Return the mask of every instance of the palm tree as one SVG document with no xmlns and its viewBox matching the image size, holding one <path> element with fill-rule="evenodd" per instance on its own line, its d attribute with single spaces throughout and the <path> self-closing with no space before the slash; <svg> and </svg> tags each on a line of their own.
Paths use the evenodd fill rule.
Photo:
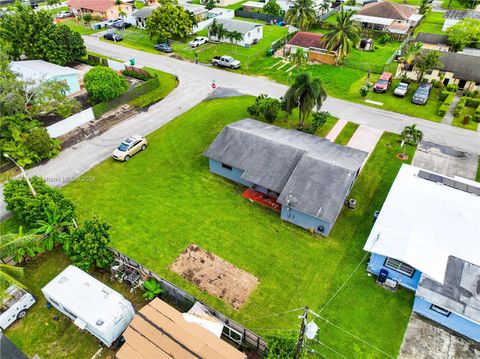
<svg viewBox="0 0 480 359">
<path fill-rule="evenodd" d="M 243 34 L 238 31 L 231 31 L 233 32 L 229 32 L 229 38 L 232 43 L 233 40 L 234 45 L 237 45 L 238 42 L 242 40 L 243 40 Z M 234 48 L 236 52 L 236 47 L 234 47 Z"/>
<path fill-rule="evenodd" d="M 285 18 L 286 21 L 289 25 L 293 25 L 297 27 L 302 31 L 306 31 L 310 25 L 316 22 L 316 13 L 314 8 L 314 4 L 313 0 L 295 0 L 293 4 L 287 12 Z"/>
<path fill-rule="evenodd" d="M 303 48 L 297 48 L 296 51 L 291 57 L 292 62 L 297 65 L 297 70 L 306 64 L 307 60 L 307 54 L 304 50 Z"/>
<path fill-rule="evenodd" d="M 40 237 L 38 235 L 28 234 L 23 234 L 21 226 L 18 233 L 5 234 L 0 236 L 0 258 L 5 258 L 11 256 L 15 256 L 19 250 L 37 245 Z M 0 298 L 2 297 L 4 292 L 10 285 L 14 284 L 20 287 L 25 287 L 18 281 L 24 277 L 23 268 L 5 264 L 0 264 Z"/>
<path fill-rule="evenodd" d="M 357 23 L 353 22 L 352 17 L 356 12 L 352 10 L 345 10 L 342 8 L 336 15 L 336 22 L 332 24 L 332 28 L 325 34 L 327 48 L 331 50 L 337 49 L 340 57 L 343 57 L 351 51 L 352 43 L 354 47 L 360 40 L 360 28 Z"/>
<path fill-rule="evenodd" d="M 323 14 L 329 10 L 330 8 L 330 3 L 328 2 L 322 2 L 319 7 L 320 10 L 322 14 Z"/>
<path fill-rule="evenodd" d="M 419 54 L 420 54 L 423 46 L 423 43 L 419 42 L 415 42 L 413 43 L 409 43 L 402 57 L 402 61 L 404 65 L 404 69 L 405 75 L 408 69 L 408 68 Z"/>
<path fill-rule="evenodd" d="M 305 121 L 309 116 L 315 105 L 318 112 L 321 108 L 323 102 L 328 96 L 321 80 L 317 78 L 312 80 L 308 73 L 304 73 L 297 76 L 294 83 L 287 91 L 284 97 L 285 110 L 290 113 L 294 108 L 299 107 L 299 121 L 297 127 L 298 129 L 302 129 Z"/>
<path fill-rule="evenodd" d="M 412 124 L 411 126 L 406 126 L 404 129 L 401 134 L 402 140 L 401 147 L 405 144 L 412 145 L 416 145 L 421 141 L 423 137 L 423 133 L 421 130 L 417 129 L 416 124 Z"/>
</svg>

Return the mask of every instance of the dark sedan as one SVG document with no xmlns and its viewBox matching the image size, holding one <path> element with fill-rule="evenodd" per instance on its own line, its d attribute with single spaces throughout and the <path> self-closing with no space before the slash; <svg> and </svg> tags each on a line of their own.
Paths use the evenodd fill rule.
<svg viewBox="0 0 480 359">
<path fill-rule="evenodd" d="M 106 40 L 114 41 L 116 42 L 124 40 L 122 39 L 124 38 L 115 33 L 106 33 L 108 34 L 104 34 L 103 37 Z"/>
<path fill-rule="evenodd" d="M 167 53 L 171 53 L 173 50 L 173 49 L 169 44 L 165 43 L 159 43 L 161 44 L 156 44 L 154 47 L 156 50 Z"/>
<path fill-rule="evenodd" d="M 426 104 L 432 88 L 432 84 L 428 83 L 421 83 L 418 87 L 413 96 L 412 97 L 412 103 L 420 105 L 422 105 Z"/>
<path fill-rule="evenodd" d="M 113 25 L 114 28 L 119 29 L 123 29 L 128 28 L 132 26 L 132 24 L 124 21 L 125 20 L 118 20 L 120 21 L 116 21 Z"/>
</svg>

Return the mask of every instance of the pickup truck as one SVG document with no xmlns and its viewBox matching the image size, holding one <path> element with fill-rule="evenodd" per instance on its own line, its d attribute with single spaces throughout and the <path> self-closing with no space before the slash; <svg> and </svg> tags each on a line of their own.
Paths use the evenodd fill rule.
<svg viewBox="0 0 480 359">
<path fill-rule="evenodd" d="M 217 56 L 213 57 L 212 62 L 213 65 L 218 66 L 226 67 L 234 69 L 238 69 L 241 65 L 240 61 L 236 60 L 234 58 L 225 55 L 221 57 Z"/>
</svg>

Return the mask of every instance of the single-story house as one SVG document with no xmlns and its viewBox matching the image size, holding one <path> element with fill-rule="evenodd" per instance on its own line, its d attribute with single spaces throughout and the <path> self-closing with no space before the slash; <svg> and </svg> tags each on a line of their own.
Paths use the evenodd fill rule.
<svg viewBox="0 0 480 359">
<path fill-rule="evenodd" d="M 183 314 L 160 299 L 156 298 L 144 306 L 135 316 L 123 334 L 125 342 L 115 355 L 116 359 L 175 358 L 173 359 L 193 358 L 216 359 L 246 359 L 247 355 L 241 352 L 198 323 L 186 320 Z"/>
<path fill-rule="evenodd" d="M 412 166 L 404 164 L 400 169 L 376 220 L 364 248 L 371 254 L 367 269 L 371 273 L 385 277 L 399 285 L 416 292 L 414 311 L 475 340 L 480 341 L 480 294 L 477 283 L 480 279 L 480 243 L 479 239 L 480 227 L 479 217 L 480 209 L 480 184 L 460 177 L 450 178 Z"/>
<path fill-rule="evenodd" d="M 248 1 L 242 4 L 242 9 L 245 11 L 261 11 L 269 0 L 264 1 L 266 2 L 250 1 Z M 286 12 L 290 8 L 292 3 L 288 0 L 286 1 L 282 0 L 278 0 L 277 3 L 281 8 L 283 12 Z"/>
<path fill-rule="evenodd" d="M 298 48 L 302 48 L 308 55 L 308 61 L 313 62 L 317 62 L 327 64 L 336 64 L 339 58 L 337 50 L 328 50 L 321 34 L 317 33 L 303 32 L 297 32 L 287 43 L 284 48 L 284 54 L 294 54 Z"/>
<path fill-rule="evenodd" d="M 470 10 L 449 10 L 445 13 L 444 17 L 445 21 L 442 27 L 442 31 L 446 31 L 446 30 L 460 21 L 466 18 L 477 19 L 475 20 L 480 20 L 480 11 Z"/>
<path fill-rule="evenodd" d="M 42 81 L 63 81 L 67 83 L 69 87 L 65 94 L 68 95 L 80 91 L 80 80 L 81 74 L 78 70 L 68 67 L 61 66 L 41 60 L 28 60 L 24 61 L 14 61 L 10 63 L 11 70 L 20 76 L 25 80 L 33 81 L 33 86 Z"/>
<path fill-rule="evenodd" d="M 442 35 L 423 32 L 419 32 L 414 40 L 416 42 L 420 42 L 423 44 L 422 48 L 424 49 L 441 51 L 445 52 L 449 51 L 448 39 L 448 35 Z"/>
<path fill-rule="evenodd" d="M 196 21 L 199 22 L 206 20 L 208 16 L 208 9 L 205 8 L 205 6 L 196 4 L 184 3 L 179 3 L 180 7 L 181 6 L 186 10 L 194 14 Z"/>
<path fill-rule="evenodd" d="M 247 47 L 251 45 L 256 43 L 263 38 L 263 26 L 262 24 L 246 21 L 230 19 L 223 18 L 219 19 L 216 19 L 216 24 L 223 25 L 224 29 L 230 32 L 236 31 L 242 34 L 242 40 L 238 41 L 232 41 L 237 45 Z M 230 43 L 230 40 L 227 38 L 220 40 L 209 32 L 209 38 L 214 41 L 218 41 Z"/>
<path fill-rule="evenodd" d="M 244 119 L 226 126 L 203 154 L 209 159 L 210 171 L 269 196 L 281 206 L 280 211 L 282 219 L 314 232 L 328 235 L 338 216 L 367 156 L 366 152 L 333 143 L 326 139 L 294 130 L 286 129 L 251 119 Z"/>
<path fill-rule="evenodd" d="M 115 5 L 115 0 L 69 0 L 67 3 L 70 11 L 76 16 L 82 16 L 87 13 L 89 13 L 94 17 L 98 17 L 107 20 L 116 19 L 120 17 L 120 10 L 127 14 L 131 14 L 133 11 L 133 5 L 128 3 L 123 3 L 119 6 Z"/>
<path fill-rule="evenodd" d="M 478 56 L 451 52 L 443 52 L 439 58 L 442 65 L 439 67 L 424 75 L 424 79 L 428 81 L 438 81 L 442 79 L 444 85 L 453 84 L 458 85 L 459 89 L 474 91 L 480 88 L 480 59 Z M 418 74 L 412 66 L 406 73 L 404 71 L 404 65 L 400 64 L 397 69 L 396 77 L 401 77 L 402 75 L 406 75 L 409 79 L 417 80 Z"/>
<path fill-rule="evenodd" d="M 133 12 L 132 16 L 134 19 L 134 26 L 139 27 L 137 28 L 144 29 L 146 26 L 146 18 L 151 15 L 151 14 L 156 7 L 154 6 L 146 6 L 142 8 L 134 12 Z"/>
<path fill-rule="evenodd" d="M 352 20 L 358 23 L 362 28 L 375 30 L 389 33 L 406 34 L 417 25 L 423 15 L 415 13 L 413 7 L 385 1 L 381 2 L 370 3 L 362 7 L 358 13 L 352 17 Z"/>
</svg>

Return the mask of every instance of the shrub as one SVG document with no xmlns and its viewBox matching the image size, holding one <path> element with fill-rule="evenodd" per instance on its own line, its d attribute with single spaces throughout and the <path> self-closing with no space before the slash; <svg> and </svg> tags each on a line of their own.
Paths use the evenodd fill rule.
<svg viewBox="0 0 480 359">
<path fill-rule="evenodd" d="M 297 342 L 297 338 L 292 335 L 287 335 L 283 336 L 267 336 L 266 338 L 268 345 L 269 350 L 268 354 L 266 358 L 269 359 L 286 359 L 290 358 L 296 347 Z"/>
<path fill-rule="evenodd" d="M 461 114 L 465 106 L 466 100 L 466 98 L 464 97 L 462 97 L 456 107 L 454 111 L 454 115 L 455 117 L 459 117 Z"/>
<path fill-rule="evenodd" d="M 480 105 L 479 105 L 476 110 L 475 113 L 475 115 L 473 119 L 476 122 L 480 122 Z"/>
<path fill-rule="evenodd" d="M 73 264 L 86 271 L 90 270 L 92 266 L 99 268 L 106 268 L 113 260 L 113 256 L 109 249 L 110 237 L 108 231 L 111 227 L 107 222 L 103 221 L 96 217 L 92 218 L 94 219 L 87 220 L 83 226 L 72 233 L 70 241 L 70 251 L 69 256 Z"/>
<path fill-rule="evenodd" d="M 128 83 L 125 78 L 116 73 L 115 71 L 107 67 L 99 66 L 93 68 L 86 73 L 84 77 L 85 87 L 92 101 L 96 103 L 107 101 L 125 93 L 128 89 Z"/>
<path fill-rule="evenodd" d="M 465 105 L 469 107 L 473 107 L 475 108 L 479 106 L 480 106 L 480 99 L 468 97 L 466 97 L 466 101 Z"/>
<path fill-rule="evenodd" d="M 449 84 L 445 87 L 446 91 L 451 92 L 456 92 L 458 89 L 458 85 L 454 84 Z"/>
<path fill-rule="evenodd" d="M 442 117 L 445 116 L 448 111 L 450 106 L 448 105 L 442 104 L 444 105 L 441 105 L 437 111 L 437 115 Z"/>
<path fill-rule="evenodd" d="M 272 123 L 277 117 L 281 107 L 281 104 L 279 100 L 271 98 L 264 94 L 260 94 L 262 95 L 257 96 L 255 100 L 254 104 L 248 107 L 247 111 L 251 116 L 256 117 L 262 115 L 268 123 Z"/>
<path fill-rule="evenodd" d="M 148 301 L 152 300 L 164 291 L 164 289 L 163 289 L 155 278 L 150 278 L 150 279 L 144 282 L 143 284 L 145 291 L 144 295 L 143 293 L 143 298 L 144 298 Z"/>
<path fill-rule="evenodd" d="M 123 70 L 122 73 L 125 77 L 126 76 L 132 77 L 143 81 L 146 81 L 152 78 L 152 76 L 147 73 L 139 73 L 135 71 L 127 70 Z"/>
<path fill-rule="evenodd" d="M 40 220 L 48 221 L 48 212 L 57 209 L 64 215 L 65 220 L 71 220 L 73 217 L 75 206 L 70 200 L 66 199 L 62 193 L 57 189 L 48 186 L 43 178 L 35 176 L 29 179 L 36 192 L 36 197 L 33 196 L 26 182 L 23 178 L 17 180 L 13 179 L 7 182 L 4 187 L 4 198 L 7 205 L 7 209 L 13 212 L 14 216 L 26 224 L 32 226 Z"/>
<path fill-rule="evenodd" d="M 443 104 L 450 105 L 452 104 L 450 103 L 452 103 L 455 96 L 455 94 L 453 93 L 449 93 L 449 94 L 445 99 L 443 103 Z"/>
<path fill-rule="evenodd" d="M 469 115 L 465 115 L 463 119 L 462 123 L 465 125 L 469 124 L 471 120 L 471 116 Z"/>
<path fill-rule="evenodd" d="M 50 137 L 47 131 L 44 127 L 37 127 L 28 133 L 26 137 L 25 144 L 29 152 L 35 153 L 36 157 L 40 160 L 50 158 L 58 154 L 60 149 L 59 142 L 51 138 Z"/>
<path fill-rule="evenodd" d="M 369 90 L 368 86 L 364 85 L 362 87 L 361 85 L 359 92 L 360 92 L 360 96 L 363 98 L 365 98 L 368 94 Z"/>
<path fill-rule="evenodd" d="M 439 98 L 442 102 L 443 101 L 452 93 L 450 92 L 445 90 L 443 91 L 439 94 Z"/>
<path fill-rule="evenodd" d="M 386 34 L 385 34 L 382 36 L 377 40 L 379 44 L 384 45 L 392 41 L 392 39 L 390 35 Z"/>
</svg>

